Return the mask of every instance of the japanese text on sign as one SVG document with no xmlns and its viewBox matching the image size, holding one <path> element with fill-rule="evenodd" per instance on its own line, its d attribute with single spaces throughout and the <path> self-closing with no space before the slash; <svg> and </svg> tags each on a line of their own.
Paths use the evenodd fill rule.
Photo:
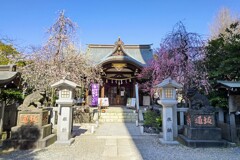
<svg viewBox="0 0 240 160">
<path fill-rule="evenodd" d="M 39 123 L 39 115 L 35 114 L 21 114 L 20 117 L 20 123 L 23 124 L 35 124 Z"/>
<path fill-rule="evenodd" d="M 92 106 L 97 106 L 98 104 L 99 90 L 99 84 L 92 84 Z"/>
<path fill-rule="evenodd" d="M 194 123 L 198 125 L 213 125 L 213 117 L 208 115 L 198 115 L 200 116 L 196 116 L 194 120 Z"/>
</svg>

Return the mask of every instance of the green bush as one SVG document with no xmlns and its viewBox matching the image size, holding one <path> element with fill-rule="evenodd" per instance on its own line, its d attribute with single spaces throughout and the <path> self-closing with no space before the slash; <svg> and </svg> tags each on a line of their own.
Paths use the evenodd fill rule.
<svg viewBox="0 0 240 160">
<path fill-rule="evenodd" d="M 17 89 L 5 89 L 1 91 L 0 96 L 0 101 L 5 101 L 6 105 L 10 105 L 16 102 L 21 103 L 23 102 L 23 96 L 21 91 Z"/>
<path fill-rule="evenodd" d="M 162 125 L 162 119 L 160 115 L 156 112 L 154 111 L 149 110 L 145 112 L 144 115 L 144 125 L 148 127 L 153 127 L 159 129 Z"/>
</svg>

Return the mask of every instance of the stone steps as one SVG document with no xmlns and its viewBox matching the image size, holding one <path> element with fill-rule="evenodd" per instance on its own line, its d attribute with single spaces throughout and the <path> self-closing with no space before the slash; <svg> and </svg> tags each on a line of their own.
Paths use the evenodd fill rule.
<svg viewBox="0 0 240 160">
<path fill-rule="evenodd" d="M 113 108 L 109 109 L 106 109 L 101 111 L 103 112 L 99 113 L 99 122 L 112 123 L 117 123 L 115 122 L 123 123 L 127 123 L 125 122 L 129 123 L 133 122 L 135 123 L 137 119 L 137 115 L 134 110 L 131 110 L 119 108 Z"/>
</svg>

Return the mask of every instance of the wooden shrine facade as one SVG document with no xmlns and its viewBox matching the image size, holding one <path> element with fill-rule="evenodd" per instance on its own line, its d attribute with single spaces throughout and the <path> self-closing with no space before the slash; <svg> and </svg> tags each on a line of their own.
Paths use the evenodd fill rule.
<svg viewBox="0 0 240 160">
<path fill-rule="evenodd" d="M 109 45 L 89 44 L 88 47 L 87 53 L 91 55 L 94 59 L 96 64 L 100 64 L 102 66 L 103 70 L 102 78 L 103 82 L 102 86 L 100 88 L 100 97 L 104 98 L 106 96 L 109 100 L 109 105 L 126 105 L 127 98 L 131 98 L 135 97 L 135 91 L 134 87 L 137 82 L 137 75 L 146 64 L 148 60 L 152 59 L 152 52 L 151 45 L 124 45 L 123 41 L 119 37 L 114 45 Z"/>
</svg>

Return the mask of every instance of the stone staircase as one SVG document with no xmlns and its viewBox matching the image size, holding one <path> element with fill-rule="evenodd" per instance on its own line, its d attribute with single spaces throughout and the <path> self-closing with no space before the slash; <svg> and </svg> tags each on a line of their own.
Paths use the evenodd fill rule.
<svg viewBox="0 0 240 160">
<path fill-rule="evenodd" d="M 101 109 L 101 113 L 99 113 L 99 122 L 102 123 L 135 123 L 137 119 L 137 113 L 134 112 L 136 111 L 132 109 L 128 109 L 125 107 L 109 107 L 106 109 Z M 93 116 L 96 117 L 97 117 L 98 112 Z M 93 119 L 98 119 L 96 118 L 95 118 Z"/>
</svg>

